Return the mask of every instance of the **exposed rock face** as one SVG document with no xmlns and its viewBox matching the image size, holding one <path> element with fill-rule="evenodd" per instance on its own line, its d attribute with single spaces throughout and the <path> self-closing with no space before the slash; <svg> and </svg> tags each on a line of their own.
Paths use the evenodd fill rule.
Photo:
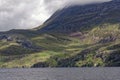
<svg viewBox="0 0 120 80">
<path fill-rule="evenodd" d="M 13 38 L 9 36 L 5 35 L 1 35 L 0 37 L 0 41 L 1 40 L 13 41 Z"/>
<path fill-rule="evenodd" d="M 99 41 L 99 43 L 105 43 L 112 42 L 116 40 L 116 37 L 114 36 L 109 36 Z"/>
<path fill-rule="evenodd" d="M 16 44 L 17 43 L 23 47 L 26 48 L 33 50 L 36 52 L 36 51 L 40 51 L 42 48 L 34 45 L 30 40 L 26 40 L 25 39 L 21 40 L 16 40 Z"/>
<path fill-rule="evenodd" d="M 20 43 L 23 47 L 28 48 L 32 48 L 32 43 L 30 41 L 24 40 L 18 40 L 16 41 L 19 45 Z"/>
<path fill-rule="evenodd" d="M 4 35 L 1 35 L 0 38 L 0 40 L 8 38 Z"/>
<path fill-rule="evenodd" d="M 19 36 L 15 35 L 1 35 L 0 38 L 0 40 L 4 40 L 8 42 L 15 42 L 22 46 L 22 47 L 32 49 L 36 49 L 37 50 L 38 49 L 39 51 L 39 48 L 33 45 L 31 41 L 24 37 Z"/>
<path fill-rule="evenodd" d="M 84 34 L 81 32 L 74 32 L 76 33 L 72 33 L 71 32 L 70 37 L 73 37 L 81 39 L 81 40 L 85 38 L 86 37 L 85 34 Z"/>
</svg>

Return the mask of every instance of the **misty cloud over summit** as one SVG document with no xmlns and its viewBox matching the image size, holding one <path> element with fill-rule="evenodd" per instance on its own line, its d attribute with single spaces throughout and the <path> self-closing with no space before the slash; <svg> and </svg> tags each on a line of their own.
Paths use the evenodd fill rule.
<svg viewBox="0 0 120 80">
<path fill-rule="evenodd" d="M 43 23 L 46 19 L 47 19 L 57 10 L 66 6 L 68 6 L 78 4 L 86 4 L 96 2 L 94 3 L 98 2 L 102 2 L 109 1 L 111 0 L 0 0 L 0 31 L 8 30 L 13 29 L 26 29 L 36 27 Z"/>
</svg>

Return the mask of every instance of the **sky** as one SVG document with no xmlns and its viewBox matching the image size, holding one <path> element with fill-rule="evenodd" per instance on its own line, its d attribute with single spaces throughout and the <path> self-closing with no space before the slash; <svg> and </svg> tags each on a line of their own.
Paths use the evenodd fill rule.
<svg viewBox="0 0 120 80">
<path fill-rule="evenodd" d="M 0 0 L 0 31 L 5 31 L 13 29 L 29 29 L 42 25 L 55 11 L 59 9 L 62 9 L 63 7 L 72 5 L 79 4 L 81 5 L 91 3 L 111 1 L 109 0 Z"/>
</svg>

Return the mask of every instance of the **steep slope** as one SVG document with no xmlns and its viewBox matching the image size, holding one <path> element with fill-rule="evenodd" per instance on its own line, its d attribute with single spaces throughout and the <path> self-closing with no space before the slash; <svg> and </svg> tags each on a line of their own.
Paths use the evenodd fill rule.
<svg viewBox="0 0 120 80">
<path fill-rule="evenodd" d="M 80 5 L 68 7 L 61 10 L 59 10 L 55 13 L 53 14 L 51 18 L 46 21 L 43 25 L 43 28 L 39 30 L 41 31 L 52 32 L 71 32 L 82 31 L 91 29 L 91 27 L 105 23 L 109 23 L 113 24 L 118 23 L 120 22 L 120 1 L 118 0 L 114 0 L 112 1 L 103 3 L 95 4 L 86 5 L 80 6 Z"/>
</svg>

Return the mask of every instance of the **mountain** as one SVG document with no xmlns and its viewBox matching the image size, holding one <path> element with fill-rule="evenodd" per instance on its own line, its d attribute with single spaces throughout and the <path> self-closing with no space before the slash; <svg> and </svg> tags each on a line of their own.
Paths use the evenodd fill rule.
<svg viewBox="0 0 120 80">
<path fill-rule="evenodd" d="M 101 3 L 97 4 L 81 5 L 83 6 L 78 5 L 64 8 L 64 9 L 56 11 L 51 17 L 51 18 L 46 21 L 43 25 L 46 25 L 41 29 L 40 30 L 40 31 L 44 31 L 42 30 L 49 32 L 47 31 L 55 32 L 53 31 L 60 32 L 72 32 L 81 31 L 88 29 L 88 30 L 92 28 L 91 27 L 102 24 L 107 23 L 112 23 L 112 24 L 120 22 L 120 13 L 119 15 L 120 11 L 120 1 L 118 0 L 114 0 L 110 2 Z"/>
<path fill-rule="evenodd" d="M 62 9 L 57 11 L 42 25 L 34 29 L 28 30 L 12 30 L 5 32 L 1 32 L 0 35 L 0 67 L 3 68 L 24 67 L 102 67 L 100 66 L 105 67 L 120 66 L 120 0 L 113 0 L 111 1 L 102 3 L 98 3 L 85 5 L 77 5 L 66 7 Z"/>
</svg>

